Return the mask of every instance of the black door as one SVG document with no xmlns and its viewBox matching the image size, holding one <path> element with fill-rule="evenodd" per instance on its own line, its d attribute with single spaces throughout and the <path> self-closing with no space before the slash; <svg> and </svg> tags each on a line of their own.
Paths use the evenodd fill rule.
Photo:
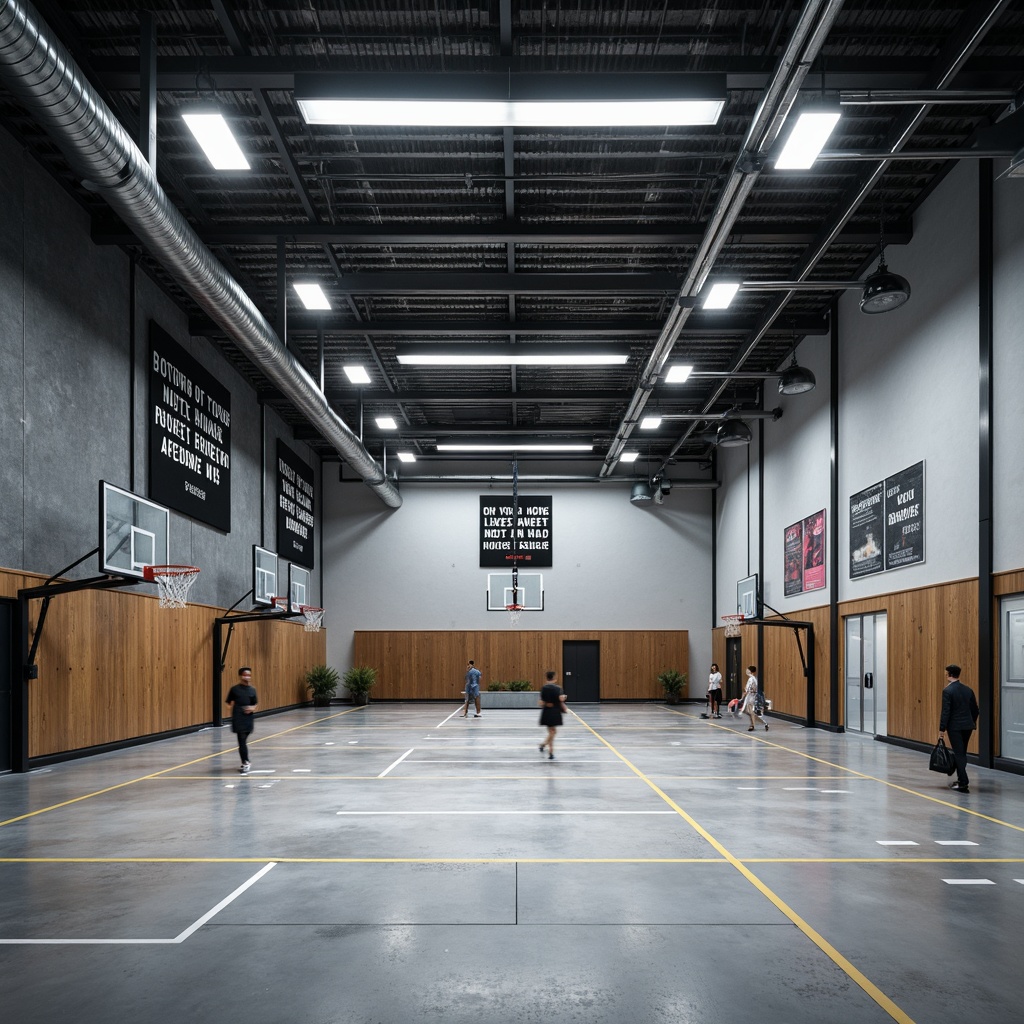
<svg viewBox="0 0 1024 1024">
<path fill-rule="evenodd" d="M 725 698 L 726 702 L 741 696 L 745 685 L 743 681 L 743 670 L 741 666 L 742 654 L 740 637 L 727 637 L 726 642 Z"/>
<path fill-rule="evenodd" d="M 12 716 L 14 649 L 13 651 L 14 637 L 13 624 L 15 603 L 8 601 L 0 601 L 0 771 L 8 771 L 12 769 Z"/>
<path fill-rule="evenodd" d="M 599 641 L 563 641 L 562 664 L 562 686 L 566 693 L 569 702 L 577 703 L 600 702 Z"/>
</svg>

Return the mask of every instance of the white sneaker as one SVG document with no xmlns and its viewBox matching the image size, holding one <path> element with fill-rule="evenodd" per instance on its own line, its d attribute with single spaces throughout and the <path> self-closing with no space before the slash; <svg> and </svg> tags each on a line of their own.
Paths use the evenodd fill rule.
<svg viewBox="0 0 1024 1024">
<path fill-rule="evenodd" d="M 249 762 L 246 762 L 240 767 L 239 772 L 240 774 L 245 775 L 249 774 L 251 770 L 251 766 Z"/>
</svg>

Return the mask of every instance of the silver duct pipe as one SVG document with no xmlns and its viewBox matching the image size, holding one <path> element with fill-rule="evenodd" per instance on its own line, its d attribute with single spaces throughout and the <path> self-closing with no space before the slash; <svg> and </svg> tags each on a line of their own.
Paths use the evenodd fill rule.
<svg viewBox="0 0 1024 1024">
<path fill-rule="evenodd" d="M 545 484 L 618 484 L 631 486 L 647 477 L 598 477 L 583 475 L 525 475 L 521 474 L 517 476 L 518 483 Z M 432 483 L 477 485 L 484 484 L 503 484 L 511 486 L 512 475 L 482 475 L 408 476 L 402 478 L 403 485 Z M 720 482 L 713 479 L 699 479 L 675 480 L 666 478 L 665 481 L 675 490 L 713 490 L 720 488 Z"/>
<path fill-rule="evenodd" d="M 210 251 L 171 202 L 137 146 L 76 65 L 68 52 L 26 0 L 0 0 L 0 74 L 13 94 L 50 134 L 78 175 L 94 184 L 109 204 L 168 271 L 299 410 L 390 508 L 401 507 L 401 494 L 350 428 L 336 415 L 310 375 L 288 350 L 245 292 Z"/>
<path fill-rule="evenodd" d="M 807 75 L 843 5 L 843 0 L 808 0 L 753 119 L 738 157 L 723 187 L 720 197 L 679 294 L 680 299 L 697 295 L 705 282 L 760 173 L 760 156 L 774 143 Z M 612 472 L 692 311 L 692 305 L 676 303 L 641 374 L 639 383 L 624 414 L 600 471 L 602 478 Z"/>
</svg>

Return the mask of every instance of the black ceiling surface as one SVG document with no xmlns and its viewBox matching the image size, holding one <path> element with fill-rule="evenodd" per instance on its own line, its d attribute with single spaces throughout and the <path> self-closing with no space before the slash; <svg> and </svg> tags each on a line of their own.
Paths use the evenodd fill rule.
<svg viewBox="0 0 1024 1024">
<path fill-rule="evenodd" d="M 638 450 L 644 463 L 704 462 L 712 449 L 706 422 L 669 418 L 655 433 L 636 429 L 628 410 L 716 418 L 731 407 L 771 409 L 779 400 L 773 372 L 827 339 L 827 318 L 836 290 L 747 291 L 725 313 L 692 310 L 664 363 L 747 375 L 695 377 L 678 387 L 644 376 L 738 160 L 755 113 L 798 21 L 801 5 L 780 0 L 695 6 L 662 0 L 435 0 L 419 3 L 397 0 L 148 0 L 157 40 L 157 174 L 164 189 L 273 325 L 279 325 L 279 258 L 283 252 L 286 281 L 319 281 L 334 306 L 330 313 L 307 313 L 287 289 L 287 344 L 318 380 L 322 345 L 325 395 L 376 458 L 409 449 L 429 469 L 438 441 L 512 435 L 522 441 L 581 440 L 593 444 L 592 471 L 609 470 L 609 452 Z M 1024 4 L 864 0 L 842 4 L 793 106 L 865 90 L 894 90 L 903 102 L 847 104 L 824 158 L 809 171 L 781 172 L 765 161 L 713 261 L 709 274 L 754 281 L 862 280 L 876 265 L 883 217 L 889 267 L 899 273 L 901 246 L 912 238 L 914 211 L 952 166 L 953 150 L 984 147 L 985 128 L 1013 115 L 1024 77 Z M 506 70 L 572 73 L 707 72 L 726 75 L 726 110 L 714 127 L 483 129 L 307 126 L 294 103 L 293 75 L 304 72 L 474 73 Z M 128 0 L 36 4 L 129 132 L 137 136 L 140 104 L 140 6 Z M 2 88 L 0 119 L 90 212 L 95 240 L 131 250 L 191 315 L 193 333 L 208 335 L 272 405 L 326 459 L 338 455 L 301 417 L 67 167 L 55 145 Z M 625 345 L 631 356 L 624 367 L 592 369 L 422 369 L 397 363 L 397 347 L 449 341 L 507 344 Z M 247 172 L 213 172 L 179 117 L 198 97 L 222 108 L 252 165 Z M 908 90 L 957 92 L 958 102 L 909 103 Z M 341 372 L 349 362 L 367 366 L 373 382 L 360 392 Z M 373 421 L 381 413 L 396 417 L 400 436 L 382 434 Z"/>
</svg>

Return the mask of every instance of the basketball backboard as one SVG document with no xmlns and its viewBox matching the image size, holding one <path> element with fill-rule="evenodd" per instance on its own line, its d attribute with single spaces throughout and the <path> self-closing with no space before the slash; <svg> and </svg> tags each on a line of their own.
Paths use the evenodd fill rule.
<svg viewBox="0 0 1024 1024">
<path fill-rule="evenodd" d="M 311 604 L 310 595 L 311 574 L 309 570 L 294 563 L 289 563 L 288 575 L 289 579 L 289 587 L 290 611 L 299 613 L 301 606 Z"/>
<path fill-rule="evenodd" d="M 742 615 L 748 619 L 754 619 L 759 617 L 760 608 L 758 582 L 758 574 L 753 574 L 738 581 L 737 586 L 736 607 L 735 612 Z"/>
<path fill-rule="evenodd" d="M 143 568 L 148 565 L 167 565 L 168 559 L 169 509 L 101 480 L 99 484 L 99 532 L 100 572 L 143 579 Z"/>
<path fill-rule="evenodd" d="M 265 606 L 272 606 L 274 597 L 278 594 L 278 554 L 262 547 L 253 544 L 253 583 L 252 592 L 254 604 Z"/>
<path fill-rule="evenodd" d="M 526 610 L 541 612 L 544 608 L 543 573 L 518 571 L 516 602 Z M 487 611 L 505 611 L 508 605 L 513 603 L 512 571 L 505 572 L 488 573 L 487 598 Z"/>
</svg>

